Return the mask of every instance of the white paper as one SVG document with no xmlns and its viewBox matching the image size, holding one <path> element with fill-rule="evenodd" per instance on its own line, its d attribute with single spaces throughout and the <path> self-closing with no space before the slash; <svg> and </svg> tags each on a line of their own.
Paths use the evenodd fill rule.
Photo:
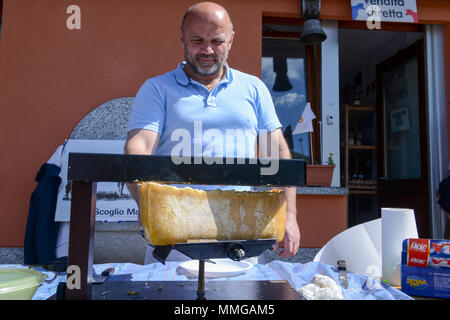
<svg viewBox="0 0 450 320">
<path fill-rule="evenodd" d="M 418 238 L 418 234 L 414 214 L 414 210 L 410 209 L 386 208 L 381 208 L 382 222 L 382 278 L 390 284 L 394 286 L 401 286 L 401 276 L 400 272 L 401 268 L 401 261 L 402 243 L 404 239 L 411 238 Z"/>
<path fill-rule="evenodd" d="M 313 132 L 312 122 L 316 117 L 314 113 L 313 114 L 309 101 L 305 106 L 305 107 L 301 116 L 292 134 L 298 134 L 308 132 Z"/>
<path fill-rule="evenodd" d="M 381 219 L 376 219 L 350 228 L 342 232 L 330 240 L 319 252 L 315 257 L 313 261 L 319 261 L 330 265 L 337 266 L 337 260 L 345 260 L 348 271 L 360 274 L 371 276 L 377 278 L 381 277 Z"/>
</svg>

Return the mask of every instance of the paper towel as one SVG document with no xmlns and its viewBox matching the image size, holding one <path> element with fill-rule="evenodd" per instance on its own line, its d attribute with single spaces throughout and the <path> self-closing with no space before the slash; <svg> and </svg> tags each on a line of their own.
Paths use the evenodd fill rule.
<svg viewBox="0 0 450 320">
<path fill-rule="evenodd" d="M 355 273 L 371 276 L 377 278 L 381 278 L 381 219 L 377 219 L 361 224 L 357 225 L 342 232 L 331 239 L 315 256 L 314 261 L 322 262 L 331 265 L 336 266 L 337 260 L 345 260 L 348 271 Z"/>
<path fill-rule="evenodd" d="M 418 238 L 418 234 L 414 214 L 414 210 L 410 209 L 386 208 L 381 208 L 382 230 L 382 278 L 390 284 L 394 286 L 401 286 L 401 276 L 400 272 L 401 268 L 401 261 L 402 243 L 405 238 Z"/>
</svg>

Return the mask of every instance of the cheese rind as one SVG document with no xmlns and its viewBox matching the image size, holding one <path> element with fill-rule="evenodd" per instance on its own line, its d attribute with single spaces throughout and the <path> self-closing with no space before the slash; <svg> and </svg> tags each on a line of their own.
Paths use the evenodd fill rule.
<svg viewBox="0 0 450 320">
<path fill-rule="evenodd" d="M 177 188 L 173 186 L 148 182 L 139 183 L 141 197 L 140 214 L 146 240 L 153 245 L 170 245 L 178 243 L 185 243 L 190 239 L 239 240 L 246 240 L 276 238 L 278 242 L 283 240 L 286 221 L 286 204 L 284 192 L 262 192 L 211 190 L 206 191 L 189 188 Z"/>
</svg>

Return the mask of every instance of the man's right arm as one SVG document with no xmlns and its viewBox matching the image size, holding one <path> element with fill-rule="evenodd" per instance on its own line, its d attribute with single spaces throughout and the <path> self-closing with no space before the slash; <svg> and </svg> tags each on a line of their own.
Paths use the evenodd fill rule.
<svg viewBox="0 0 450 320">
<path fill-rule="evenodd" d="M 126 143 L 124 149 L 124 154 L 129 154 L 152 155 L 154 152 L 158 143 L 160 135 L 154 131 L 143 129 L 134 129 L 129 132 Z M 139 208 L 140 204 L 140 197 L 138 185 L 135 183 L 126 183 L 127 187 L 133 197 L 137 203 Z"/>
</svg>

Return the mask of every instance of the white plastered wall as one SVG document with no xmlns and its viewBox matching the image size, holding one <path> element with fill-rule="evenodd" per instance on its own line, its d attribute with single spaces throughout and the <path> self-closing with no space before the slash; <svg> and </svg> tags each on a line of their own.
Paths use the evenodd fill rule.
<svg viewBox="0 0 450 320">
<path fill-rule="evenodd" d="M 333 159 L 336 165 L 331 186 L 340 186 L 340 144 L 339 113 L 340 106 L 339 97 L 339 54 L 338 31 L 338 23 L 335 21 L 321 21 L 322 26 L 328 38 L 322 43 L 321 50 L 321 112 L 322 116 L 320 128 L 321 140 L 321 163 L 326 163 L 330 152 L 333 153 Z"/>
</svg>

